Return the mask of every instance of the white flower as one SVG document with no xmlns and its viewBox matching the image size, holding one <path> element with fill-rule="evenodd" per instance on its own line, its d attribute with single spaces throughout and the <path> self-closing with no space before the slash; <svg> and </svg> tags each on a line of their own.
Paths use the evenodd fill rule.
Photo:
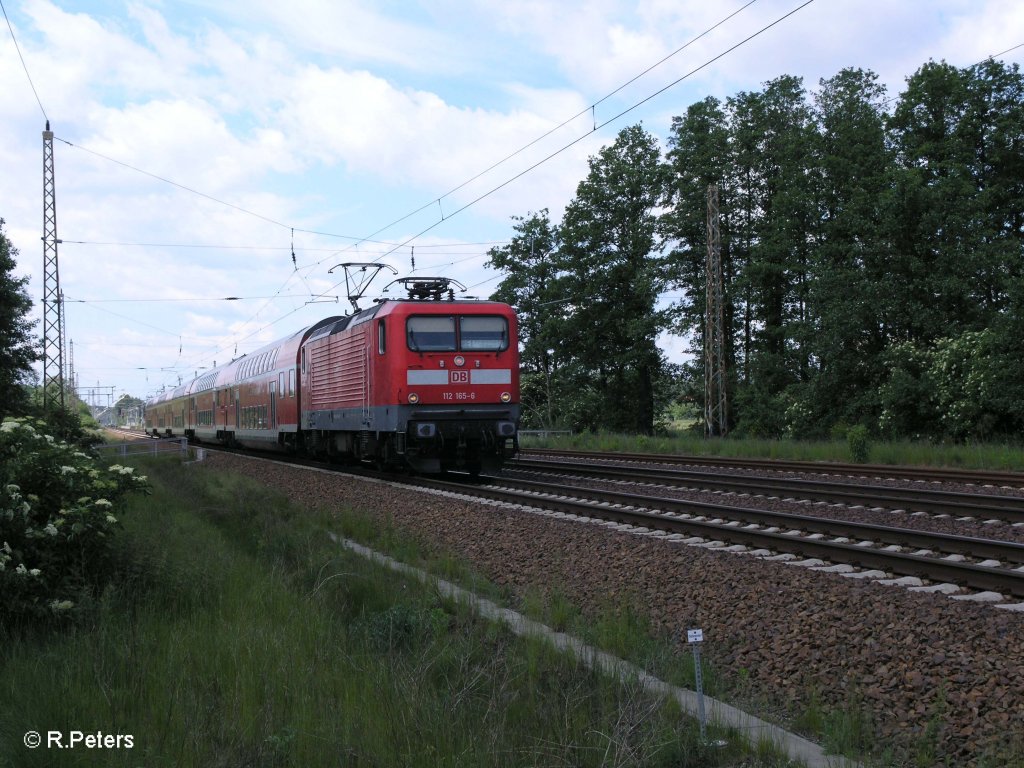
<svg viewBox="0 0 1024 768">
<path fill-rule="evenodd" d="M 70 609 L 75 604 L 71 601 L 67 600 L 59 601 L 54 599 L 50 604 L 51 609 L 55 611 L 61 611 Z"/>
<path fill-rule="evenodd" d="M 4 541 L 3 548 L 4 551 L 9 554 L 13 551 L 8 543 L 8 542 Z"/>
<path fill-rule="evenodd" d="M 20 486 L 13 484 L 7 484 L 5 487 L 7 493 L 11 494 L 12 496 L 16 496 L 20 495 Z"/>
<path fill-rule="evenodd" d="M 36 577 L 40 575 L 41 571 L 37 568 L 34 568 L 29 570 L 29 574 L 34 577 Z"/>
<path fill-rule="evenodd" d="M 47 534 L 51 536 L 55 536 L 58 534 L 58 530 L 53 523 L 48 523 L 44 529 Z"/>
<path fill-rule="evenodd" d="M 107 516 L 106 514 L 106 521 L 109 523 L 113 524 L 117 522 L 117 518 L 112 515 L 108 514 Z"/>
<path fill-rule="evenodd" d="M 76 468 L 71 466 L 63 465 L 60 468 L 60 470 L 62 475 L 72 474 L 76 472 Z"/>
<path fill-rule="evenodd" d="M 24 564 L 22 563 L 17 566 L 15 570 L 16 570 L 16 573 L 23 575 L 27 574 L 27 570 Z"/>
<path fill-rule="evenodd" d="M 97 499 L 94 503 L 96 507 L 110 508 L 114 505 L 107 499 L 100 498 L 102 499 Z"/>
</svg>

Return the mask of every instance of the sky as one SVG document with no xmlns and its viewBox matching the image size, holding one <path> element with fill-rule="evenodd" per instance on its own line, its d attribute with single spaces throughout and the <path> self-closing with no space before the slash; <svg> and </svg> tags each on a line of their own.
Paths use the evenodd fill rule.
<svg viewBox="0 0 1024 768">
<path fill-rule="evenodd" d="M 54 137 L 59 279 L 65 302 L 66 341 L 81 396 L 100 405 L 126 394 L 144 398 L 326 317 L 351 312 L 341 262 L 387 263 L 402 277 L 439 275 L 459 280 L 471 296 L 487 298 L 503 277 L 486 266 L 488 250 L 511 239 L 513 218 L 546 209 L 556 223 L 588 171 L 587 161 L 626 127 L 640 123 L 665 146 L 672 118 L 708 95 L 724 99 L 783 75 L 800 76 L 809 92 L 847 66 L 870 69 L 895 98 L 911 74 L 929 59 L 966 67 L 995 54 L 1010 64 L 1024 60 L 1024 4 L 1017 0 L 645 0 L 376 0 L 205 0 L 146 2 L 111 0 L 1 0 L 8 19 L 0 27 L 0 217 L 19 255 L 14 276 L 28 276 L 34 318 L 42 318 L 43 130 L 48 118 Z M 359 304 L 364 308 L 381 296 L 394 275 L 382 270 Z M 669 360 L 682 360 L 685 340 L 666 334 L 659 341 Z"/>
</svg>

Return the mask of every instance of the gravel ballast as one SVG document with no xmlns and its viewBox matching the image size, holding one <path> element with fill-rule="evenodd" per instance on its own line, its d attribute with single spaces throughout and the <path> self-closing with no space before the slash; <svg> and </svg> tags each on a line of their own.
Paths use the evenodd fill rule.
<svg viewBox="0 0 1024 768">
<path fill-rule="evenodd" d="M 871 714 L 877 744 L 919 755 L 931 749 L 954 765 L 1021 765 L 1024 748 L 1024 615 L 928 593 L 919 593 L 724 552 L 709 550 L 479 503 L 435 495 L 342 475 L 308 470 L 217 453 L 201 466 L 240 472 L 278 489 L 300 504 L 336 509 L 347 508 L 388 516 L 394 524 L 441 551 L 453 551 L 493 582 L 521 592 L 530 587 L 555 588 L 586 611 L 596 611 L 611 600 L 628 600 L 647 613 L 653 625 L 683 638 L 687 628 L 701 626 L 707 640 L 705 652 L 727 678 L 746 678 L 757 694 L 797 711 L 815 696 L 827 706 L 845 707 L 856 701 Z"/>
</svg>

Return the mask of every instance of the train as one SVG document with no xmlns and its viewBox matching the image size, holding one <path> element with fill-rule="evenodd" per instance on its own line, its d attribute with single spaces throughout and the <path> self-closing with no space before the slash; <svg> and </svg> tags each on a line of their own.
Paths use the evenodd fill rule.
<svg viewBox="0 0 1024 768">
<path fill-rule="evenodd" d="M 494 472 L 517 453 L 520 410 L 518 328 L 514 308 L 501 302 L 455 298 L 448 278 L 402 278 L 409 296 L 397 299 L 378 299 L 372 307 L 344 315 L 328 317 L 151 398 L 145 406 L 145 429 L 152 436 L 184 436 L 195 442 L 296 453 L 324 459 L 371 463 L 383 469 L 429 474 Z"/>
</svg>

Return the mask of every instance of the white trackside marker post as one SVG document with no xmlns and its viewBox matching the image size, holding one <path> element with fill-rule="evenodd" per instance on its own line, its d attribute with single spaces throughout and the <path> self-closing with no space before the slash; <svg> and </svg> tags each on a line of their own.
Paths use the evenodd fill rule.
<svg viewBox="0 0 1024 768">
<path fill-rule="evenodd" d="M 702 678 L 702 672 L 700 660 L 700 648 L 703 641 L 703 634 L 702 629 L 687 629 L 687 641 L 691 645 L 693 652 L 695 672 L 695 686 L 697 695 L 700 732 L 701 743 L 706 742 L 706 717 L 704 704 Z"/>
</svg>

